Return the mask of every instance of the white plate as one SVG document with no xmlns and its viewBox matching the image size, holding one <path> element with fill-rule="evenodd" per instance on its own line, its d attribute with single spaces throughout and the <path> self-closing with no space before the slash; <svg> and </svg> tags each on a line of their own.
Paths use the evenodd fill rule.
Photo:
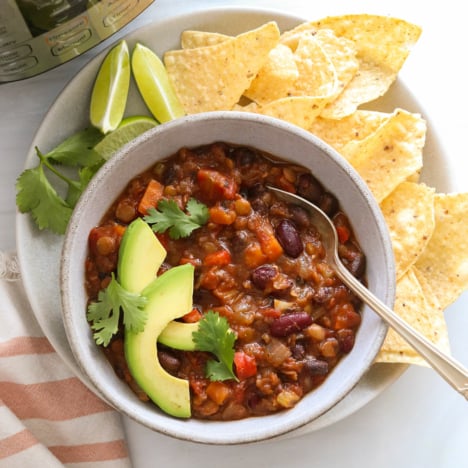
<svg viewBox="0 0 468 468">
<path fill-rule="evenodd" d="M 63 239 L 47 232 L 39 232 L 28 215 L 18 214 L 17 219 L 17 249 L 26 291 L 35 315 L 46 336 L 59 354 L 75 372 L 93 391 L 97 392 L 83 377 L 70 350 L 61 319 L 59 281 L 59 263 Z M 283 31 L 289 29 L 304 20 L 276 11 L 241 8 L 210 9 L 154 22 L 129 34 L 126 38 L 131 48 L 138 40 L 160 54 L 179 45 L 179 34 L 186 29 L 198 29 L 229 34 L 235 34 L 260 25 L 270 20 L 276 20 Z M 68 84 L 48 111 L 34 139 L 26 161 L 26 168 L 38 165 L 33 147 L 39 147 L 42 152 L 47 152 L 69 135 L 89 125 L 88 106 L 93 82 L 105 52 L 103 52 L 82 69 L 80 73 Z M 301 434 L 327 426 L 344 418 L 361 408 L 380 394 L 404 372 L 406 365 L 379 364 L 373 366 L 363 379 L 346 398 L 324 415 L 291 434 Z M 402 82 L 398 80 L 383 99 L 375 102 L 369 108 L 384 111 L 391 111 L 397 106 L 412 112 L 422 112 L 422 109 Z M 429 158 L 426 163 L 423 176 L 424 180 L 432 186 L 446 185 L 443 158 Z M 132 83 L 126 115 L 148 114 L 147 110 L 136 89 Z M 425 146 L 425 154 L 440 154 L 440 146 L 433 134 Z"/>
</svg>

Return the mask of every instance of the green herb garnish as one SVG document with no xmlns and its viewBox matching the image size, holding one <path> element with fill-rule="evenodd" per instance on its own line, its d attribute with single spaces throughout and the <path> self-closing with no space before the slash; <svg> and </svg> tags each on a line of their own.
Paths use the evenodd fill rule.
<svg viewBox="0 0 468 468">
<path fill-rule="evenodd" d="M 147 223 L 152 225 L 153 232 L 162 233 L 169 230 L 169 234 L 172 239 L 178 239 L 182 237 L 186 237 L 190 235 L 192 231 L 207 223 L 209 216 L 209 211 L 206 205 L 199 202 L 192 197 L 187 203 L 187 213 L 181 210 L 174 200 L 161 200 L 158 204 L 157 209 L 152 208 L 148 210 L 148 215 L 143 218 Z"/>
<path fill-rule="evenodd" d="M 40 164 L 35 168 L 27 169 L 21 173 L 16 182 L 17 193 L 16 198 L 16 203 L 20 212 L 25 213 L 30 212 L 39 229 L 48 229 L 58 234 L 64 233 L 76 202 L 92 177 L 104 161 L 92 148 L 103 136 L 95 129 L 88 129 L 79 132 L 68 138 L 49 153 L 43 155 L 37 147 L 36 152 Z M 49 179 L 53 174 L 66 184 L 66 196 L 61 197 Z M 73 179 L 60 167 L 64 165 L 69 172 L 74 167 L 78 180 Z"/>
<path fill-rule="evenodd" d="M 230 328 L 227 319 L 212 311 L 208 311 L 200 321 L 198 330 L 193 332 L 193 338 L 196 350 L 209 352 L 215 355 L 218 360 L 208 360 L 206 368 L 206 375 L 211 381 L 220 380 L 237 379 L 233 371 L 234 349 L 234 344 L 236 339 L 236 335 Z"/>
<path fill-rule="evenodd" d="M 117 333 L 119 325 L 120 314 L 123 310 L 123 323 L 127 330 L 137 333 L 143 331 L 147 318 L 147 313 L 144 309 L 147 302 L 147 298 L 139 294 L 129 292 L 121 286 L 112 273 L 112 279 L 108 286 L 98 294 L 98 302 L 92 302 L 88 307 L 87 318 L 91 323 L 91 327 L 95 332 L 93 336 L 98 345 L 107 346 L 113 335 Z"/>
</svg>

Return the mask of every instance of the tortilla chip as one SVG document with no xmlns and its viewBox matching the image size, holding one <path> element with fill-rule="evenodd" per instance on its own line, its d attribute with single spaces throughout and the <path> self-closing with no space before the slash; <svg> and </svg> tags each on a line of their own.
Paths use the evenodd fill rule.
<svg viewBox="0 0 468 468">
<path fill-rule="evenodd" d="M 395 260 L 397 279 L 401 278 L 416 261 L 424 250 L 432 235 L 435 226 L 434 213 L 434 189 L 424 184 L 418 184 L 410 182 L 402 182 L 381 204 L 381 209 L 390 233 Z"/>
<path fill-rule="evenodd" d="M 362 14 L 353 14 L 349 15 L 329 17 L 320 20 L 303 24 L 283 34 L 280 41 L 294 49 L 301 34 L 308 31 L 313 33 L 321 29 L 332 29 L 337 36 L 351 40 L 355 45 L 360 68 L 338 99 L 324 109 L 323 116 L 330 118 L 341 118 L 354 112 L 361 104 L 372 101 L 385 93 L 393 82 L 404 63 L 411 49 L 420 37 L 421 31 L 420 27 L 400 19 L 376 15 Z"/>
<path fill-rule="evenodd" d="M 299 73 L 293 53 L 289 48 L 281 44 L 279 44 L 269 52 L 267 63 L 262 67 L 257 75 L 244 95 L 259 104 L 265 104 L 270 102 L 287 96 L 289 92 L 293 89 L 295 83 L 299 76 Z"/>
<path fill-rule="evenodd" d="M 334 66 L 329 57 L 325 52 L 318 40 L 312 34 L 307 34 L 300 38 L 297 48 L 294 52 L 294 56 L 299 74 L 299 78 L 296 82 L 294 88 L 291 92 L 291 96 L 316 96 L 326 98 L 329 100 L 334 99 L 339 92 L 337 74 Z"/>
<path fill-rule="evenodd" d="M 350 82 L 339 96 L 325 108 L 322 113 L 323 117 L 339 119 L 352 114 L 360 105 L 371 101 L 383 95 L 394 81 L 397 75 L 390 73 L 371 63 L 361 62 L 358 71 Z"/>
<path fill-rule="evenodd" d="M 279 38 L 279 30 L 275 22 L 270 22 L 262 26 L 212 46 L 201 47 L 169 51 L 163 57 L 168 74 L 176 92 L 187 114 L 217 110 L 230 110 L 239 100 L 266 61 L 270 50 L 277 45 Z"/>
<path fill-rule="evenodd" d="M 396 299 L 394 309 L 398 315 L 442 350 L 446 353 L 450 353 L 447 328 L 440 305 L 425 284 L 420 282 L 414 271 L 411 267 L 404 276 L 397 282 Z M 383 345 L 377 357 L 375 362 L 394 362 L 410 364 L 427 365 L 426 361 L 402 338 L 392 329 L 389 329 Z"/>
<path fill-rule="evenodd" d="M 349 143 L 342 148 L 342 153 L 355 168 L 368 185 L 377 201 L 380 202 L 387 196 L 401 183 L 417 171 L 422 168 L 422 150 L 425 142 L 426 126 L 425 121 L 417 114 L 410 113 L 398 108 L 375 132 L 363 140 Z"/>
<path fill-rule="evenodd" d="M 359 62 L 356 56 L 357 53 L 354 42 L 344 37 L 337 37 L 333 31 L 328 29 L 320 29 L 314 36 L 329 58 L 335 69 L 338 82 L 338 87 L 340 90 L 344 89 L 349 82 L 353 79 L 359 68 Z"/>
<path fill-rule="evenodd" d="M 456 194 L 436 194 L 434 202 L 435 206 L 435 228 L 432 236 L 425 249 L 415 264 L 418 274 L 424 277 L 436 296 L 443 310 L 457 299 L 468 287 L 468 193 L 458 193 Z"/>
<path fill-rule="evenodd" d="M 281 119 L 303 128 L 308 129 L 319 114 L 327 102 L 327 98 L 306 96 L 299 96 L 293 97 L 279 99 L 262 106 L 255 107 L 255 111 L 262 114 Z M 250 107 L 251 112 L 254 108 Z"/>
<path fill-rule="evenodd" d="M 356 142 L 362 140 L 377 130 L 377 129 L 384 121 L 388 119 L 391 114 L 381 112 L 364 110 L 359 110 L 349 116 L 338 120 L 325 118 L 320 116 L 314 120 L 312 124 L 308 129 L 309 131 L 323 140 L 339 152 L 341 152 L 343 147 L 352 141 Z"/>
<path fill-rule="evenodd" d="M 181 47 L 184 49 L 194 49 L 192 48 L 211 46 L 224 42 L 224 41 L 233 38 L 230 36 L 218 33 L 201 31 L 187 30 L 182 32 L 181 37 Z"/>
</svg>

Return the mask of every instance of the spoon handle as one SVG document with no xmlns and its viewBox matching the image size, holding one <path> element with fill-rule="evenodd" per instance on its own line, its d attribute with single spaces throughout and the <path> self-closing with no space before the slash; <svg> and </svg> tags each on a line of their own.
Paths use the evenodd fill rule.
<svg viewBox="0 0 468 468">
<path fill-rule="evenodd" d="M 410 326 L 393 311 L 384 304 L 376 297 L 359 281 L 337 260 L 337 273 L 341 280 L 348 286 L 389 325 L 417 351 L 448 383 L 468 400 L 468 370 L 460 363 L 450 356 L 444 353 L 419 332 Z"/>
</svg>

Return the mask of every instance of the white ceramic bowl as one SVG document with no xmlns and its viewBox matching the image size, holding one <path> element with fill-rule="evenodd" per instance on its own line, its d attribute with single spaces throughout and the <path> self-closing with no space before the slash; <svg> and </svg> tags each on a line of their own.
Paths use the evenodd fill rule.
<svg viewBox="0 0 468 468">
<path fill-rule="evenodd" d="M 181 420 L 166 415 L 155 406 L 139 401 L 127 385 L 117 377 L 101 351 L 95 344 L 85 315 L 87 298 L 84 286 L 84 268 L 89 231 L 98 223 L 110 204 L 124 188 L 130 179 L 154 164 L 157 160 L 170 156 L 183 146 L 192 147 L 219 141 L 251 146 L 308 167 L 330 192 L 338 198 L 343 209 L 350 219 L 359 242 L 367 257 L 367 279 L 370 290 L 386 304 L 392 308 L 395 291 L 393 255 L 388 233 L 379 208 L 366 186 L 356 172 L 334 150 L 308 132 L 279 120 L 263 116 L 239 112 L 213 112 L 185 117 L 154 128 L 130 143 L 105 164 L 91 182 L 75 209 L 66 235 L 61 262 L 61 286 L 64 324 L 72 351 L 84 374 L 106 401 L 123 413 L 149 428 L 180 439 L 213 444 L 231 444 L 258 441 L 285 434 L 310 422 L 331 408 L 351 391 L 368 369 L 382 344 L 387 326 L 366 306 L 362 312 L 362 321 L 352 353 L 343 358 L 321 386 L 304 397 L 294 408 L 274 415 L 229 422 L 216 422 L 196 420 Z"/>
</svg>

